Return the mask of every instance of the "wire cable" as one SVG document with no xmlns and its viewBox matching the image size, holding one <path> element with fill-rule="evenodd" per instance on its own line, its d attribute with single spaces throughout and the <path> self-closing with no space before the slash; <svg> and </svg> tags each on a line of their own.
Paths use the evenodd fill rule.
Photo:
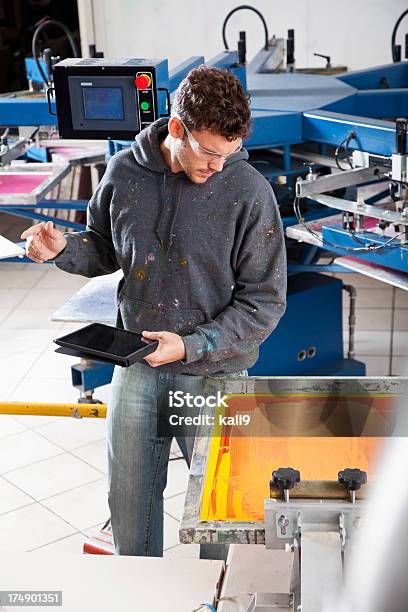
<svg viewBox="0 0 408 612">
<path fill-rule="evenodd" d="M 340 164 L 339 158 L 339 154 L 342 148 L 347 152 L 350 141 L 356 138 L 356 135 L 352 130 L 341 142 L 337 147 L 334 154 L 335 160 L 337 166 L 341 171 L 345 171 L 346 169 L 347 168 L 343 168 Z M 353 169 L 353 166 L 350 160 L 350 156 L 347 156 L 347 160 L 351 169 Z"/>
<path fill-rule="evenodd" d="M 391 50 L 393 62 L 396 63 L 396 61 L 394 58 L 394 50 L 396 39 L 398 29 L 400 24 L 403 19 L 408 13 L 408 9 L 406 9 L 400 16 L 397 20 L 394 26 L 391 38 Z"/>
<path fill-rule="evenodd" d="M 226 27 L 229 20 L 231 16 L 235 13 L 240 10 L 247 9 L 252 11 L 256 13 L 260 18 L 263 24 L 265 33 L 265 43 L 264 47 L 266 51 L 268 48 L 268 44 L 269 38 L 268 29 L 266 21 L 264 17 L 260 11 L 254 7 L 249 5 L 241 5 L 236 7 L 229 12 L 225 18 L 222 28 L 222 36 L 225 50 L 229 50 L 229 47 L 227 43 L 226 36 Z"/>
<path fill-rule="evenodd" d="M 351 237 L 358 243 L 364 246 L 367 244 L 364 241 L 360 239 L 352 228 L 350 224 L 349 213 L 346 213 L 345 218 L 346 225 L 346 229 L 350 237 Z"/>
<path fill-rule="evenodd" d="M 300 198 L 296 196 L 293 203 L 293 207 L 295 215 L 298 221 L 308 232 L 311 235 L 323 246 L 328 246 L 331 248 L 343 250 L 349 252 L 376 252 L 386 248 L 400 248 L 404 243 L 402 242 L 394 246 L 392 243 L 402 235 L 405 234 L 405 231 L 400 232 L 382 244 L 378 245 L 374 243 L 370 243 L 366 244 L 362 247 L 349 247 L 341 245 L 337 245 L 329 241 L 316 232 L 311 229 L 306 223 L 300 212 Z M 351 232 L 351 237 L 361 244 L 363 242 L 359 237 L 352 233 Z"/>
<path fill-rule="evenodd" d="M 79 55 L 76 44 L 75 40 L 71 31 L 62 22 L 52 19 L 47 19 L 40 21 L 34 32 L 32 40 L 32 52 L 33 58 L 36 63 L 39 72 L 44 82 L 48 87 L 49 81 L 46 76 L 38 59 L 37 41 L 40 34 L 44 29 L 50 26 L 54 26 L 60 28 L 66 35 L 71 47 L 74 57 L 79 57 Z"/>
</svg>

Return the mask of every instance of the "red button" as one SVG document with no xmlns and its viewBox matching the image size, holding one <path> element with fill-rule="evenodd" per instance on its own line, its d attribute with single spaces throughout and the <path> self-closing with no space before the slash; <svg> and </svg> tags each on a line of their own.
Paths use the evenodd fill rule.
<svg viewBox="0 0 408 612">
<path fill-rule="evenodd" d="M 135 84 L 138 89 L 143 90 L 148 89 L 150 86 L 152 81 L 150 76 L 147 74 L 141 74 L 137 76 L 135 80 Z"/>
</svg>

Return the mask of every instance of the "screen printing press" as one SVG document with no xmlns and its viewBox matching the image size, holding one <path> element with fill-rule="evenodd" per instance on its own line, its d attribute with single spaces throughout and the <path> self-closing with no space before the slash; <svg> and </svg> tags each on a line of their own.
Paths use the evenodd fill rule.
<svg viewBox="0 0 408 612">
<path fill-rule="evenodd" d="M 408 64 L 393 47 L 392 63 L 354 72 L 330 69 L 318 71 L 298 69 L 294 59 L 294 30 L 289 30 L 287 40 L 269 36 L 265 20 L 265 44 L 251 61 L 246 60 L 245 33 L 240 33 L 237 51 L 229 50 L 223 29 L 225 50 L 206 62 L 202 56 L 188 58 L 169 72 L 166 58 L 68 58 L 51 66 L 38 94 L 0 96 L 0 125 L 18 132 L 1 148 L 0 211 L 39 220 L 54 219 L 34 209 L 85 211 L 87 203 L 69 188 L 53 194 L 72 172 L 73 166 L 97 163 L 129 146 L 137 133 L 158 118 L 170 115 L 172 95 L 189 70 L 203 63 L 235 73 L 251 98 L 252 132 L 245 143 L 251 162 L 273 186 L 287 238 L 288 266 L 288 308 L 278 327 L 261 347 L 260 358 L 247 379 L 214 380 L 214 387 L 228 396 L 227 413 L 216 411 L 214 424 L 199 424 L 180 535 L 182 542 L 231 544 L 225 577 L 219 590 L 220 567 L 210 581 L 220 612 L 324 611 L 324 597 L 338 593 L 364 514 L 365 496 L 375 480 L 377 460 L 393 432 L 394 406 L 407 391 L 406 378 L 365 378 L 365 365 L 354 357 L 355 289 L 329 274 L 350 270 L 373 277 L 400 289 L 408 290 L 408 155 L 407 136 Z M 116 323 L 116 291 L 122 273 L 93 279 L 53 315 L 54 321 Z M 111 381 L 112 365 L 83 361 L 72 367 L 73 383 L 84 401 L 92 403 L 94 389 Z M 349 347 L 344 355 L 342 299 L 344 289 L 350 296 Z M 55 222 L 72 230 L 85 229 L 83 222 L 65 217 Z M 107 571 L 102 557 L 94 562 Z M 233 421 L 215 420 L 228 415 Z M 81 559 L 79 567 L 93 562 Z M 53 143 L 60 149 L 51 153 Z"/>
<path fill-rule="evenodd" d="M 354 543 L 366 512 L 364 500 L 373 484 L 382 454 L 394 430 L 397 407 L 408 391 L 408 379 L 376 378 L 334 379 L 270 378 L 214 379 L 214 387 L 227 396 L 228 408 L 218 408 L 214 415 L 214 424 L 199 425 L 193 456 L 180 537 L 182 542 L 235 544 L 230 549 L 218 610 L 225 612 L 239 610 L 274 612 L 286 610 L 316 612 L 323 610 L 326 601 L 340 592 Z"/>
</svg>

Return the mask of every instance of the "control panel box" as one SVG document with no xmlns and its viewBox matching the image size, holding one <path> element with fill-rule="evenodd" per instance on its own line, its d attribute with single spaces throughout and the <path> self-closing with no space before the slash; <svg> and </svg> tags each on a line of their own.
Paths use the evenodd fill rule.
<svg viewBox="0 0 408 612">
<path fill-rule="evenodd" d="M 119 59 L 92 58 L 88 59 L 66 59 L 53 65 L 55 95 L 60 138 L 107 139 L 119 139 L 130 140 L 143 129 L 159 118 L 169 116 L 169 80 L 167 60 L 139 59 Z"/>
</svg>

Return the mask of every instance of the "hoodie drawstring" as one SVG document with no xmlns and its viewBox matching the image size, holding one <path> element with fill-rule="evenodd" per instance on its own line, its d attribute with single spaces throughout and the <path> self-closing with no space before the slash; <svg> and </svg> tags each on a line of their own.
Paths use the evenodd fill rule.
<svg viewBox="0 0 408 612">
<path fill-rule="evenodd" d="M 174 234 L 173 234 L 176 222 L 177 213 L 180 205 L 182 185 L 182 178 L 177 178 L 178 182 L 176 192 L 176 197 L 174 206 L 170 206 L 166 204 L 166 186 L 167 173 L 163 172 L 162 189 L 162 199 L 163 205 L 160 216 L 155 228 L 155 232 L 160 242 L 161 246 L 165 246 L 166 233 L 168 236 L 166 254 L 168 254 L 172 246 Z M 167 231 L 168 226 L 169 227 L 168 234 Z"/>
<path fill-rule="evenodd" d="M 166 253 L 168 254 L 172 246 L 173 242 L 174 233 L 173 233 L 176 221 L 176 219 L 181 199 L 182 181 L 183 180 L 179 179 L 178 182 L 176 194 L 176 203 L 170 227 L 169 236 L 169 241 Z"/>
</svg>

